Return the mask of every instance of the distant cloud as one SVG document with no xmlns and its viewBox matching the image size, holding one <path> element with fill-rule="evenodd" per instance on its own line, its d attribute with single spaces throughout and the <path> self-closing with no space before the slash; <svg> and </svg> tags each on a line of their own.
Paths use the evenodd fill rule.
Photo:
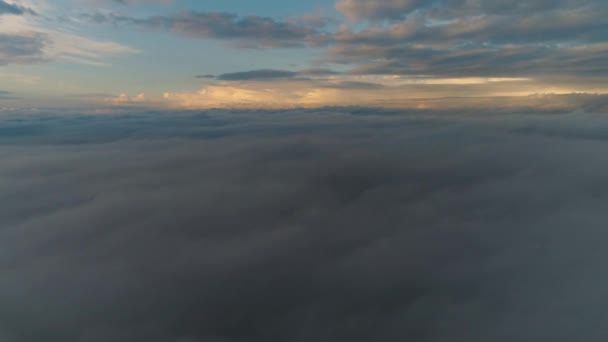
<svg viewBox="0 0 608 342">
<path fill-rule="evenodd" d="M 157 30 L 165 30 L 177 34 L 193 38 L 231 40 L 237 42 L 240 47 L 300 47 L 314 41 L 321 33 L 317 27 L 311 23 L 292 21 L 282 21 L 268 17 L 256 16 L 238 16 L 234 14 L 218 12 L 206 12 L 184 11 L 177 14 L 164 16 L 152 16 L 143 19 L 115 14 L 105 15 L 98 13 L 86 16 L 89 20 L 99 22 L 110 22 L 116 24 L 127 24 Z"/>
<path fill-rule="evenodd" d="M 173 0 L 97 0 L 100 1 L 104 1 L 108 2 L 108 1 L 116 3 L 123 5 L 144 4 L 156 4 L 158 3 L 163 4 L 167 4 L 175 1 Z"/>
<path fill-rule="evenodd" d="M 112 41 L 98 40 L 72 33 L 60 31 L 51 31 L 47 34 L 53 39 L 53 43 L 46 49 L 49 58 L 63 60 L 81 64 L 85 64 L 95 66 L 107 66 L 105 59 L 112 57 L 139 54 L 141 51 L 135 48 Z"/>
<path fill-rule="evenodd" d="M 119 95 L 114 97 L 107 98 L 106 101 L 114 105 L 122 106 L 127 105 L 133 105 L 142 104 L 146 102 L 146 97 L 144 93 L 141 93 L 135 96 L 130 96 L 127 94 L 123 93 Z"/>
<path fill-rule="evenodd" d="M 13 93 L 8 91 L 0 90 L 0 100 L 8 100 L 19 99 Z"/>
<path fill-rule="evenodd" d="M 274 79 L 278 79 L 293 78 L 299 74 L 296 72 L 281 70 L 263 69 L 261 70 L 257 70 L 241 72 L 229 73 L 224 74 L 217 76 L 217 80 L 255 80 Z"/>
<path fill-rule="evenodd" d="M 325 76 L 340 75 L 341 73 L 329 69 L 317 68 L 312 69 L 307 69 L 296 71 L 269 69 L 262 69 L 246 71 L 227 73 L 216 75 L 200 75 L 195 78 L 204 78 L 215 79 L 225 81 L 245 81 L 256 80 L 260 81 L 265 80 L 290 79 L 305 79 L 308 77 L 320 77 Z"/>
<path fill-rule="evenodd" d="M 12 34 L 4 33 L 0 33 L 0 65 L 15 64 L 29 64 L 42 62 L 48 59 L 44 52 L 45 48 L 49 42 L 49 38 L 46 34 L 35 32 L 29 32 L 31 33 Z"/>
<path fill-rule="evenodd" d="M 384 0 L 378 1 L 356 0 L 336 0 L 336 9 L 352 21 L 357 21 L 367 19 L 375 20 L 384 19 L 402 19 L 407 13 L 411 12 L 419 7 L 426 6 L 430 2 L 425 0 Z"/>
<path fill-rule="evenodd" d="M 327 60 L 353 66 L 355 72 L 362 74 L 409 75 L 430 75 L 438 77 L 534 77 L 541 78 L 549 74 L 566 80 L 575 77 L 588 77 L 594 75 L 608 75 L 608 28 L 605 24 L 605 18 L 608 13 L 608 4 L 602 0 L 520 1 L 455 1 L 449 0 L 433 1 L 401 0 L 371 1 L 357 0 L 338 0 L 336 5 L 339 10 L 353 21 L 376 21 L 376 23 L 352 28 L 342 27 L 330 39 L 332 43 L 328 51 Z"/>
<path fill-rule="evenodd" d="M 350 21 L 342 24 L 334 19 L 329 19 L 320 12 L 287 19 L 219 12 L 202 12 L 187 10 L 173 14 L 164 14 L 140 17 L 115 13 L 97 13 L 84 16 L 90 21 L 170 32 L 174 34 L 200 39 L 215 39 L 227 41 L 236 46 L 250 48 L 320 47 L 325 49 L 324 62 L 340 64 L 354 74 L 367 75 L 427 76 L 441 78 L 521 78 L 544 79 L 550 74 L 555 82 L 569 83 L 573 78 L 586 79 L 579 84 L 589 84 L 588 79 L 608 74 L 608 28 L 605 24 L 608 6 L 604 0 L 544 0 L 516 1 L 488 0 L 480 1 L 458 0 L 425 1 L 421 0 L 337 0 L 334 7 Z M 218 81 L 224 77 L 243 80 L 304 77 L 299 71 L 288 71 L 284 74 L 273 74 L 267 71 L 280 71 L 271 67 L 264 73 L 249 72 L 218 75 Z"/>
</svg>

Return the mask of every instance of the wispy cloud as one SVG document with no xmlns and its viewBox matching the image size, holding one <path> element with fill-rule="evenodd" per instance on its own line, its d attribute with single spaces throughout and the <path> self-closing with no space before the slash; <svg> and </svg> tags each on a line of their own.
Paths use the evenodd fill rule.
<svg viewBox="0 0 608 342">
<path fill-rule="evenodd" d="M 268 17 L 258 16 L 239 16 L 232 13 L 183 11 L 174 15 L 158 16 L 153 16 L 145 18 L 138 18 L 116 14 L 103 14 L 99 13 L 84 16 L 90 20 L 101 23 L 108 22 L 118 25 L 125 24 L 156 30 L 165 30 L 172 33 L 189 37 L 203 39 L 219 39 L 237 42 L 240 47 L 302 47 L 317 40 L 322 33 L 317 26 L 318 21 L 295 20 L 283 21 Z"/>
<path fill-rule="evenodd" d="M 12 34 L 0 33 L 0 65 L 15 64 L 27 64 L 44 62 L 48 60 L 48 57 L 45 53 L 45 48 L 48 47 L 50 40 L 47 34 L 39 32 L 28 32 L 24 33 L 18 33 Z"/>
<path fill-rule="evenodd" d="M 2 19 L 4 23 L 0 27 L 0 65 L 13 64 L 29 64 L 59 60 L 99 66 L 107 65 L 107 59 L 112 57 L 140 53 L 137 49 L 112 41 L 95 39 L 84 35 L 68 23 L 52 18 L 56 9 L 44 3 L 39 3 L 35 10 L 42 15 L 34 16 L 12 16 Z"/>
</svg>

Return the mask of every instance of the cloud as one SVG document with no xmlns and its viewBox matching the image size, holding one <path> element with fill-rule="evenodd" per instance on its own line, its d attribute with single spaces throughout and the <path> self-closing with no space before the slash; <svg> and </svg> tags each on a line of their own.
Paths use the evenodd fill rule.
<svg viewBox="0 0 608 342">
<path fill-rule="evenodd" d="M 487 107 L 509 107 L 507 100 L 533 107 L 548 106 L 544 101 L 550 102 L 548 97 L 529 102 L 529 94 L 554 94 L 568 96 L 576 93 L 589 94 L 588 100 L 608 93 L 608 89 L 599 81 L 590 83 L 582 87 L 574 81 L 570 84 L 561 84 L 548 80 L 539 80 L 523 77 L 478 77 L 462 76 L 447 77 L 425 76 L 372 75 L 361 72 L 339 73 L 323 69 L 319 70 L 315 69 L 296 71 L 262 69 L 216 75 L 198 76 L 206 79 L 202 88 L 196 91 L 166 92 L 162 99 L 154 99 L 155 107 L 160 102 L 171 107 L 186 108 L 275 108 L 341 106 L 379 106 L 405 108 L 431 107 L 436 108 L 446 107 L 453 108 L 471 107 L 483 104 Z M 573 108 L 561 101 L 555 104 L 556 108 Z M 432 104 L 428 103 L 428 99 L 435 99 Z M 464 97 L 474 99 L 463 101 Z"/>
<path fill-rule="evenodd" d="M 215 341 L 448 341 L 606 341 L 604 296 L 608 283 L 604 275 L 606 254 L 607 127 L 604 115 L 518 111 L 410 111 L 355 108 L 307 110 L 253 111 L 145 112 L 134 110 L 122 115 L 84 115 L 77 113 L 18 113 L 0 116 L 2 159 L 0 170 L 0 267 L 3 271 L 0 281 L 0 336 L 7 342 L 119 341 L 174 342 Z"/>
<path fill-rule="evenodd" d="M 0 90 L 0 100 L 8 100 L 19 99 L 13 93 L 8 91 Z"/>
<path fill-rule="evenodd" d="M 234 85 L 228 84 L 217 84 L 209 85 L 195 92 L 168 92 L 164 94 L 163 101 L 168 105 L 172 107 L 191 108 L 279 108 L 305 106 L 314 106 L 319 105 L 321 99 L 326 97 L 321 95 L 321 90 L 304 88 L 297 85 L 284 83 L 278 87 L 274 86 L 268 87 L 261 86 L 254 83 L 247 84 Z"/>
<path fill-rule="evenodd" d="M 371 20 L 388 18 L 393 19 L 402 19 L 404 15 L 428 3 L 428 1 L 420 0 L 390 0 L 376 1 L 354 0 L 336 0 L 336 9 L 352 21 L 357 21 L 365 19 L 373 19 Z"/>
<path fill-rule="evenodd" d="M 299 79 L 304 80 L 310 77 L 319 77 L 340 75 L 341 73 L 333 70 L 321 68 L 311 68 L 298 71 L 296 71 L 269 69 L 262 69 L 227 73 L 215 76 L 213 75 L 205 75 L 195 76 L 198 78 L 212 78 L 224 81 L 248 81 L 255 80 L 259 81 L 266 80 L 289 79 Z"/>
<path fill-rule="evenodd" d="M 20 6 L 16 4 L 7 3 L 6 1 L 2 0 L 0 0 L 0 15 L 4 15 L 6 14 L 13 15 L 36 14 L 36 12 L 31 9 L 26 7 Z"/>
<path fill-rule="evenodd" d="M 277 79 L 281 79 L 292 78 L 298 75 L 297 72 L 281 70 L 261 69 L 262 70 L 257 70 L 241 72 L 229 73 L 223 74 L 216 77 L 219 80 L 250 80 Z"/>
<path fill-rule="evenodd" d="M 142 104 L 146 102 L 146 97 L 144 93 L 141 93 L 135 96 L 129 96 L 128 94 L 122 93 L 120 95 L 106 99 L 106 101 L 114 105 L 122 105 L 120 106 L 127 105 Z"/>
<path fill-rule="evenodd" d="M 168 4 L 173 2 L 175 0 L 110 0 L 109 1 L 123 5 L 144 4 Z M 107 2 L 108 0 L 102 0 Z"/>
<path fill-rule="evenodd" d="M 356 73 L 367 74 L 428 75 L 438 77 L 521 77 L 542 78 L 549 74 L 564 81 L 575 77 L 579 78 L 579 84 L 585 84 L 591 76 L 605 75 L 608 68 L 606 54 L 607 27 L 603 24 L 608 8 L 605 2 L 596 0 L 580 1 L 495 1 L 491 0 L 477 1 L 460 0 L 426 1 L 395 0 L 379 1 L 339 0 L 336 5 L 339 10 L 353 21 L 372 21 L 369 25 L 356 25 L 351 28 L 344 26 L 330 37 L 321 37 L 331 42 L 327 60 L 353 66 Z"/>
<path fill-rule="evenodd" d="M 45 2 L 28 2 L 27 6 L 35 9 L 36 13 L 40 13 L 44 15 L 30 16 L 18 16 L 2 17 L 2 28 L 0 34 L 0 65 L 7 64 L 31 64 L 58 60 L 98 66 L 109 66 L 108 59 L 119 56 L 137 54 L 140 50 L 112 41 L 92 38 L 82 33 L 83 29 L 74 22 L 60 18 L 51 20 L 60 14 L 61 7 L 55 7 Z"/>
<path fill-rule="evenodd" d="M 53 44 L 47 50 L 48 58 L 56 59 L 95 66 L 105 66 L 110 65 L 105 61 L 110 58 L 119 56 L 139 54 L 141 51 L 135 48 L 111 41 L 98 40 L 71 33 L 59 31 L 52 31 L 48 33 L 53 39 Z"/>
<path fill-rule="evenodd" d="M 607 111 L 606 95 L 583 93 L 578 94 L 564 90 L 560 93 L 542 93 L 529 95 L 538 85 L 524 86 L 517 82 L 511 88 L 498 84 L 434 84 L 414 83 L 399 87 L 387 86 L 378 83 L 349 81 L 339 81 L 315 84 L 285 83 L 271 87 L 259 83 L 223 84 L 209 85 L 195 92 L 165 93 L 161 102 L 171 107 L 195 109 L 216 108 L 289 108 L 300 107 L 315 108 L 327 106 L 376 106 L 392 108 L 414 108 L 453 109 L 472 108 L 482 109 L 493 108 L 498 110 L 506 108 L 521 107 L 525 109 L 575 110 L 580 109 L 589 109 L 593 111 Z M 144 102 L 139 104 L 158 106 L 159 100 L 150 103 Z"/>
<path fill-rule="evenodd" d="M 99 13 L 87 16 L 89 21 L 170 32 L 174 34 L 201 39 L 216 39 L 230 42 L 234 46 L 255 48 L 292 47 L 308 47 L 325 48 L 326 53 L 321 62 L 341 64 L 340 70 L 360 75 L 374 75 L 445 78 L 530 78 L 541 84 L 549 83 L 548 76 L 558 88 L 572 88 L 572 79 L 577 79 L 578 87 L 599 83 L 596 78 L 604 76 L 608 70 L 607 41 L 608 31 L 604 23 L 608 8 L 605 2 L 597 0 L 574 1 L 570 0 L 549 1 L 543 0 L 505 2 L 497 0 L 444 0 L 436 1 L 402 0 L 369 1 L 355 0 L 337 0 L 334 7 L 351 21 L 341 24 L 320 13 L 282 20 L 270 17 L 239 15 L 220 12 L 200 12 L 188 10 L 173 14 L 142 17 L 112 13 Z M 297 71 L 279 70 L 269 67 L 267 71 L 285 71 L 284 78 L 306 78 L 302 75 L 286 74 Z M 250 74 L 225 75 L 227 77 L 256 77 L 255 70 Z"/>
<path fill-rule="evenodd" d="M 322 33 L 315 27 L 316 22 L 289 20 L 291 21 L 281 21 L 270 17 L 254 16 L 239 16 L 230 13 L 214 12 L 183 11 L 177 14 L 154 16 L 143 18 L 138 18 L 115 14 L 104 15 L 100 13 L 84 16 L 92 21 L 101 23 L 110 22 L 117 25 L 122 24 L 132 25 L 155 30 L 163 30 L 187 37 L 203 39 L 216 39 L 234 41 L 241 47 L 300 47 L 306 45 Z"/>
<path fill-rule="evenodd" d="M 550 14 L 554 11 L 559 12 L 563 10 L 570 11 L 574 10 L 573 14 L 576 14 L 576 10 L 592 7 L 605 8 L 603 2 L 596 0 L 559 0 L 555 1 L 539 0 L 526 1 L 522 0 L 506 1 L 498 0 L 441 0 L 432 2 L 421 0 L 383 0 L 371 2 L 363 0 L 336 0 L 336 9 L 348 18 L 354 21 L 371 20 L 382 20 L 386 19 L 399 21 L 417 12 L 430 12 L 435 19 L 449 20 L 458 17 L 483 15 L 526 16 L 541 14 Z"/>
<path fill-rule="evenodd" d="M 44 50 L 49 41 L 48 36 L 42 33 L 36 32 L 27 32 L 29 33 L 11 34 L 0 33 L 0 65 L 15 64 L 29 64 L 42 62 L 47 60 Z"/>
</svg>

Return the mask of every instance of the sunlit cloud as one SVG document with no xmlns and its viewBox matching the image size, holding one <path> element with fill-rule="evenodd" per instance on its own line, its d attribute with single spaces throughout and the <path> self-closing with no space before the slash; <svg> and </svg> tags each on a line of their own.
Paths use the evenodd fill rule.
<svg viewBox="0 0 608 342">
<path fill-rule="evenodd" d="M 128 94 L 122 93 L 120 95 L 106 99 L 106 101 L 114 105 L 122 106 L 127 105 L 133 105 L 142 104 L 146 103 L 146 97 L 144 93 L 141 93 L 137 95 L 133 96 L 129 96 Z"/>
</svg>

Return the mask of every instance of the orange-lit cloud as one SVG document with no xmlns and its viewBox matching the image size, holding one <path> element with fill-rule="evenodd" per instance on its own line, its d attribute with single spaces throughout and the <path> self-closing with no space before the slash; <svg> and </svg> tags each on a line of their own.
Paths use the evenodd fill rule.
<svg viewBox="0 0 608 342">
<path fill-rule="evenodd" d="M 372 106 L 435 107 L 437 103 L 446 104 L 446 100 L 429 104 L 422 103 L 419 99 L 439 99 L 444 98 L 525 96 L 537 93 L 569 94 L 580 90 L 566 85 L 548 85 L 540 81 L 527 78 L 487 77 L 440 78 L 422 77 L 411 77 L 384 75 L 331 75 L 317 78 L 257 80 L 218 81 L 208 84 L 196 91 L 174 92 L 166 92 L 162 97 L 161 102 L 170 107 L 185 108 L 275 108 L 335 106 Z M 119 105 L 125 102 L 123 98 L 115 100 Z"/>
</svg>

